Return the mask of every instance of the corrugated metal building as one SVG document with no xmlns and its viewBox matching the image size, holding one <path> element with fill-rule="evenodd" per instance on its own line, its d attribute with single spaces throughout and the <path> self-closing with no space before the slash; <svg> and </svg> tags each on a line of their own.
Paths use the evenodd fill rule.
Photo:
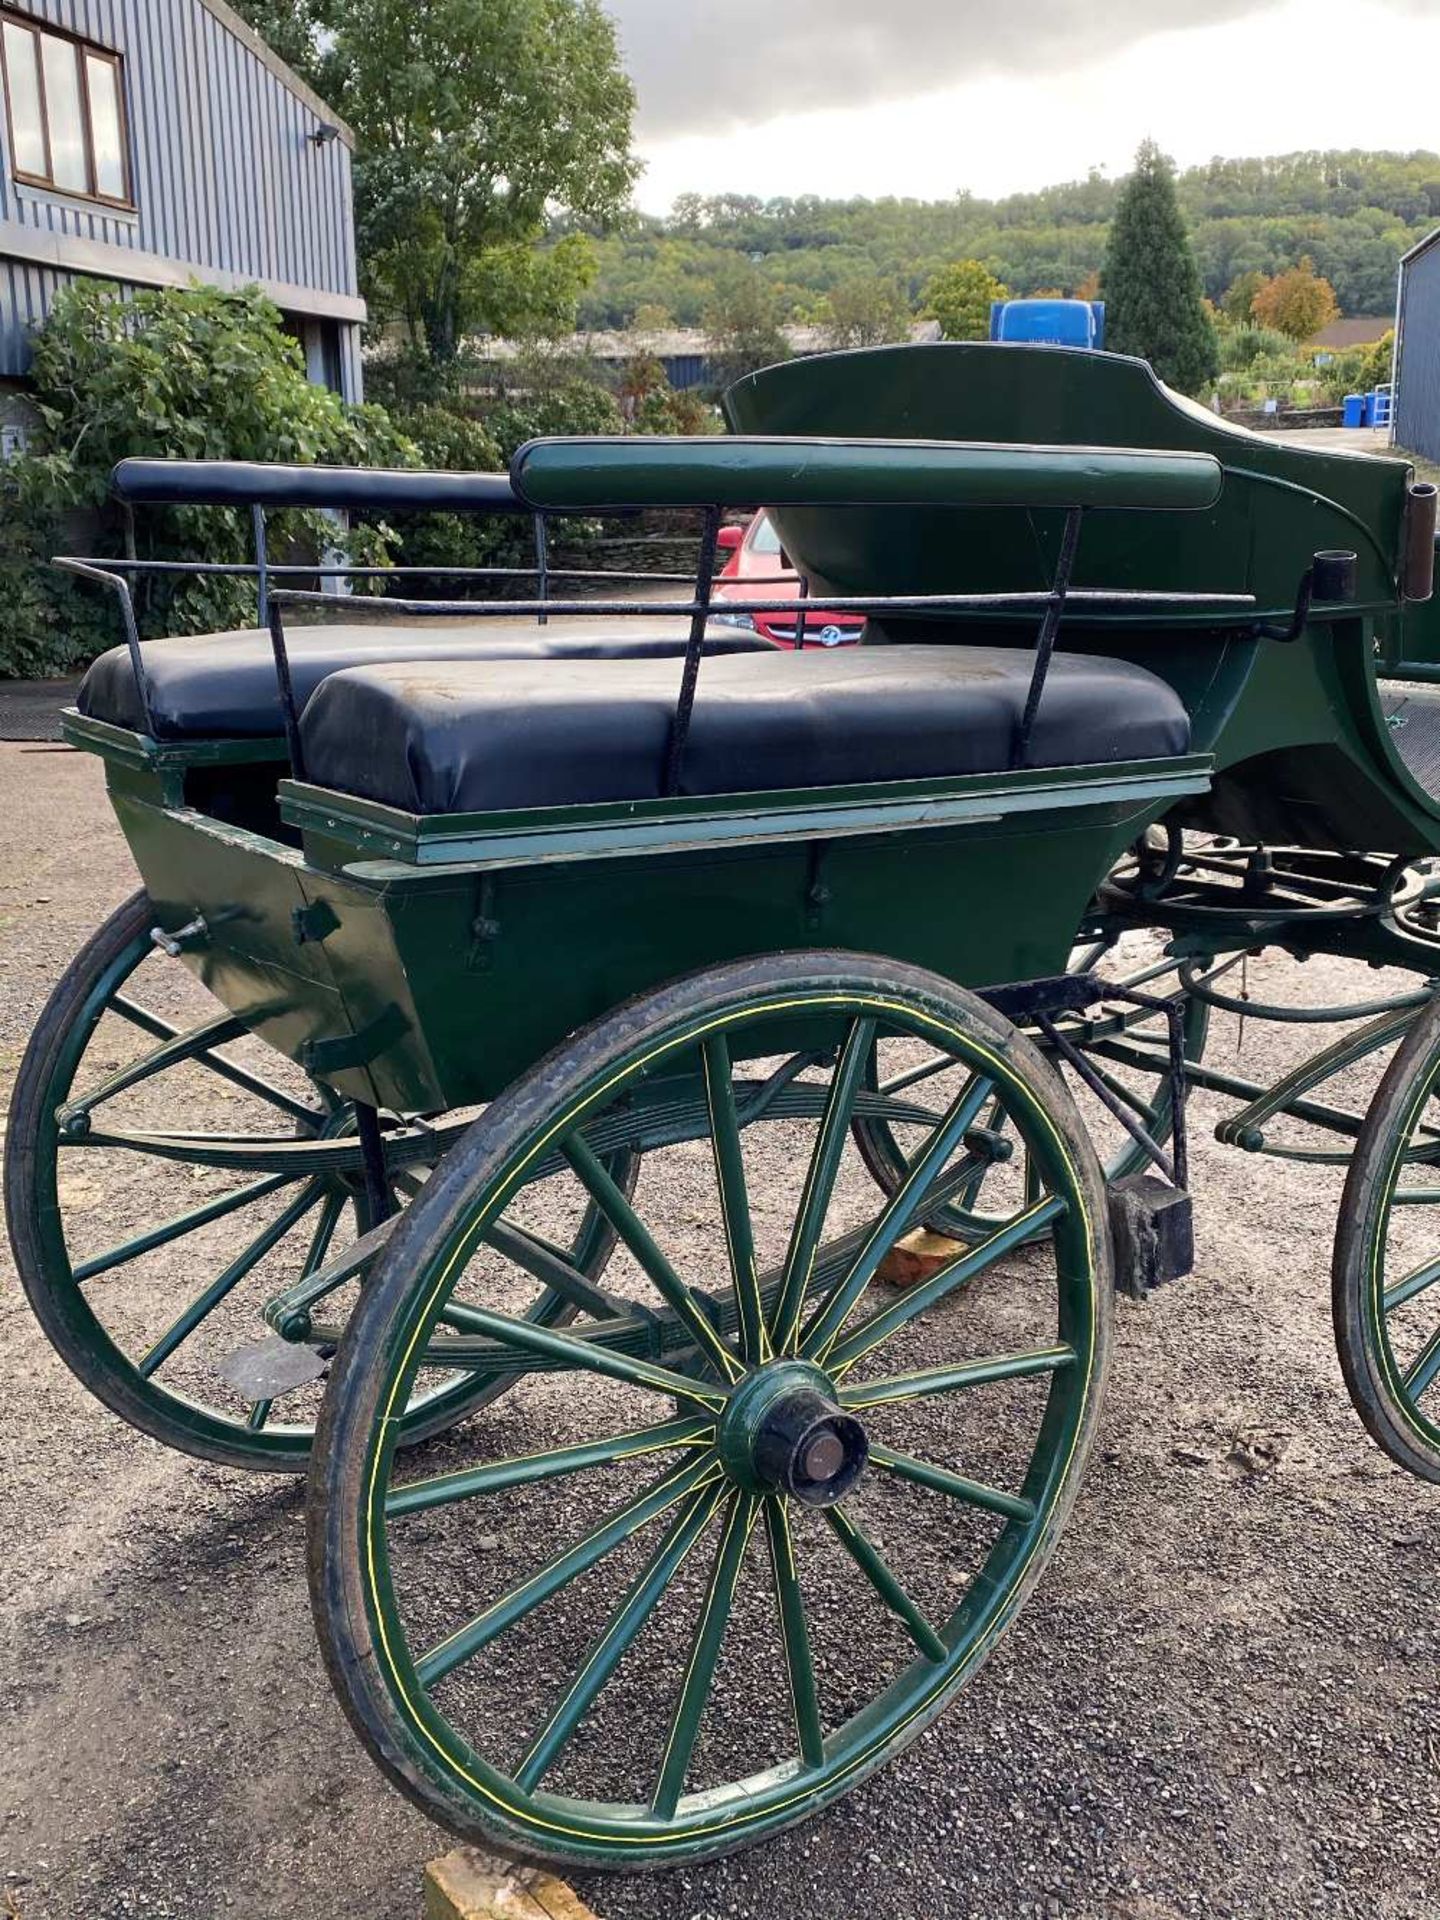
<svg viewBox="0 0 1440 1920">
<path fill-rule="evenodd" d="M 1401 262 L 1396 328 L 1397 332 L 1393 437 L 1399 445 L 1434 461 L 1440 461 L 1440 227 L 1406 253 Z"/>
<path fill-rule="evenodd" d="M 356 401 L 361 397 L 359 330 L 365 307 L 358 296 L 351 183 L 352 134 L 222 0 L 0 0 L 0 57 L 4 82 L 0 132 L 0 384 L 24 379 L 30 327 L 43 318 L 58 287 L 78 275 L 100 276 L 128 288 L 184 285 L 193 280 L 229 288 L 257 283 L 276 301 L 305 344 L 311 375 Z"/>
</svg>

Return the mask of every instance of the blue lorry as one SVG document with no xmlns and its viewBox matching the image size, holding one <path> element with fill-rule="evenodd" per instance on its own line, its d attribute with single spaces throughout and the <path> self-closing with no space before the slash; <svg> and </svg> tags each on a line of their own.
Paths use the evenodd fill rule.
<svg viewBox="0 0 1440 1920">
<path fill-rule="evenodd" d="M 1105 303 L 1064 298 L 1032 298 L 992 302 L 990 318 L 990 340 L 995 341 L 1056 344 L 1082 348 L 1100 349 L 1104 347 Z"/>
</svg>

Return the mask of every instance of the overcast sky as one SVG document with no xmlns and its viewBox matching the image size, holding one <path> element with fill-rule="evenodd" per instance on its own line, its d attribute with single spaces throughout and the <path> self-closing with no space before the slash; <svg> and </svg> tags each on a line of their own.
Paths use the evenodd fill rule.
<svg viewBox="0 0 1440 1920">
<path fill-rule="evenodd" d="M 1440 148 L 1440 0 L 1068 0 L 606 0 L 620 25 L 624 55 L 639 94 L 639 146 L 648 168 L 637 197 L 648 210 L 664 211 L 681 191 L 943 197 L 963 188 L 988 196 L 1083 176 L 1092 165 L 1122 173 L 1141 138 L 1152 134 L 1184 166 L 1217 155 L 1276 153 L 1311 147 Z"/>
</svg>

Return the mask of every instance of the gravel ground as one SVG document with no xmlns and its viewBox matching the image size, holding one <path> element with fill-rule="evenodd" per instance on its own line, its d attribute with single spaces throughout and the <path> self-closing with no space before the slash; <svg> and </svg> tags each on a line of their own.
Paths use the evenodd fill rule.
<svg viewBox="0 0 1440 1920">
<path fill-rule="evenodd" d="M 1195 1102 L 1199 1270 L 1142 1308 L 1120 1303 L 1113 1384 L 1095 1463 L 1062 1547 L 1025 1614 L 969 1694 L 901 1760 L 818 1824 L 710 1869 L 580 1883 L 601 1920 L 688 1920 L 766 1915 L 799 1889 L 816 1913 L 898 1920 L 1026 1915 L 1158 1920 L 1193 1914 L 1268 1920 L 1315 1914 L 1430 1920 L 1440 1913 L 1440 1641 L 1431 1578 L 1440 1546 L 1440 1494 L 1388 1465 L 1350 1413 L 1329 1335 L 1328 1267 L 1338 1179 L 1217 1147 L 1209 1137 L 1218 1108 Z M 87 1397 L 43 1343 L 7 1269 L 0 1301 L 10 1431 L 0 1461 L 0 1727 L 0 1913 L 29 1920 L 115 1920 L 120 1917 L 415 1920 L 423 1862 L 449 1844 L 383 1782 L 348 1730 L 320 1672 L 304 1589 L 301 1490 L 188 1461 L 123 1428 Z M 0 1073 L 7 1088 L 45 993 L 82 938 L 134 885 L 94 764 L 63 751 L 0 746 L 0 797 L 13 851 L 0 888 Z M 1374 991 L 1375 978 L 1315 962 L 1306 991 L 1333 999 Z M 1244 1068 L 1260 1076 L 1280 1060 L 1274 1030 L 1250 1024 L 1243 1039 Z M 1235 1027 L 1220 1023 L 1215 1058 L 1235 1058 Z"/>
</svg>

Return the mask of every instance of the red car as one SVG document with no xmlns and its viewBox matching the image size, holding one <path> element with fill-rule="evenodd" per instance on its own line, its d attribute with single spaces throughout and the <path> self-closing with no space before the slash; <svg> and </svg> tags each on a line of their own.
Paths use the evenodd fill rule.
<svg viewBox="0 0 1440 1920">
<path fill-rule="evenodd" d="M 798 616 L 792 612 L 772 613 L 766 609 L 766 598 L 799 599 L 800 579 L 782 549 L 778 531 L 767 512 L 759 511 L 745 528 L 723 527 L 719 536 L 720 548 L 729 555 L 713 591 L 717 610 L 710 617 L 720 624 L 752 630 L 778 647 L 795 648 Z M 862 615 L 825 610 L 819 603 L 805 614 L 804 646 L 831 646 L 859 642 L 866 624 Z"/>
</svg>

